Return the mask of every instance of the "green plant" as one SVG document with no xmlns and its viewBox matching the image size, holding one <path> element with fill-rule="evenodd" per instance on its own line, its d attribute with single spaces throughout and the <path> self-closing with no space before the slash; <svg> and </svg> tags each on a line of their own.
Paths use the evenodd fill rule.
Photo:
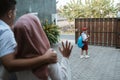
<svg viewBox="0 0 120 80">
<path fill-rule="evenodd" d="M 115 0 L 69 0 L 69 1 L 65 6 L 61 6 L 58 11 L 59 11 L 59 14 L 64 17 L 68 19 L 70 21 L 74 21 L 75 18 L 104 18 L 111 17 L 115 17 L 117 12 L 118 12 L 118 7 L 120 6 L 115 6 L 114 1 Z"/>
<path fill-rule="evenodd" d="M 48 21 L 44 21 L 46 22 L 43 24 L 43 29 L 45 32 L 51 45 L 57 43 L 59 40 L 60 35 L 59 28 L 57 25 L 53 24 L 49 24 Z"/>
</svg>

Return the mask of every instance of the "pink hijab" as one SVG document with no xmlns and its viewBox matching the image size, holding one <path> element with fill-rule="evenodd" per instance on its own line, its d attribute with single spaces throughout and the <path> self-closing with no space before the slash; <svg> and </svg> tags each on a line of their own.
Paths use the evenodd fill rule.
<svg viewBox="0 0 120 80">
<path fill-rule="evenodd" d="M 17 58 L 30 58 L 38 56 L 45 54 L 46 51 L 50 48 L 50 44 L 46 35 L 42 28 L 40 21 L 35 15 L 31 14 L 26 14 L 22 16 L 17 20 L 17 23 L 16 21 L 15 25 L 13 29 L 17 43 L 18 43 L 17 50 L 17 55 L 16 53 Z M 47 80 L 48 78 L 48 70 L 47 65 L 43 65 L 43 66 L 32 70 L 33 73 L 39 78 L 43 80 Z"/>
</svg>

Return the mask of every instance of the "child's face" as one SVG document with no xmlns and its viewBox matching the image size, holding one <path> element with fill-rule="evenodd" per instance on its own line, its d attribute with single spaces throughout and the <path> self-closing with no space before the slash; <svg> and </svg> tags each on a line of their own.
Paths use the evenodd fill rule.
<svg viewBox="0 0 120 80">
<path fill-rule="evenodd" d="M 87 33 L 87 29 L 86 31 L 82 31 L 86 33 Z"/>
</svg>

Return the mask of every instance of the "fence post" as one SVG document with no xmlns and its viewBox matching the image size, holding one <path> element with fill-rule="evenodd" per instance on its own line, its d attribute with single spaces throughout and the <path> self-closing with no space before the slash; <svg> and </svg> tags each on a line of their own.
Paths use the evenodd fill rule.
<svg viewBox="0 0 120 80">
<path fill-rule="evenodd" d="M 120 18 L 117 18 L 117 23 L 116 36 L 116 48 L 120 48 Z"/>
</svg>

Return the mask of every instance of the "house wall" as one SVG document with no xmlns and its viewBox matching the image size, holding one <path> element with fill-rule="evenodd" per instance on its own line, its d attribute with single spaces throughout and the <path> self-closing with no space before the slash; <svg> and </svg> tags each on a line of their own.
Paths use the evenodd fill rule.
<svg viewBox="0 0 120 80">
<path fill-rule="evenodd" d="M 37 12 L 38 14 L 39 19 L 40 17 L 41 22 L 45 22 L 43 21 L 47 19 L 49 22 L 52 22 L 52 14 L 55 14 L 56 12 L 56 0 L 17 0 L 17 14 L 16 19 L 19 19 L 17 18 L 26 13 Z"/>
</svg>

